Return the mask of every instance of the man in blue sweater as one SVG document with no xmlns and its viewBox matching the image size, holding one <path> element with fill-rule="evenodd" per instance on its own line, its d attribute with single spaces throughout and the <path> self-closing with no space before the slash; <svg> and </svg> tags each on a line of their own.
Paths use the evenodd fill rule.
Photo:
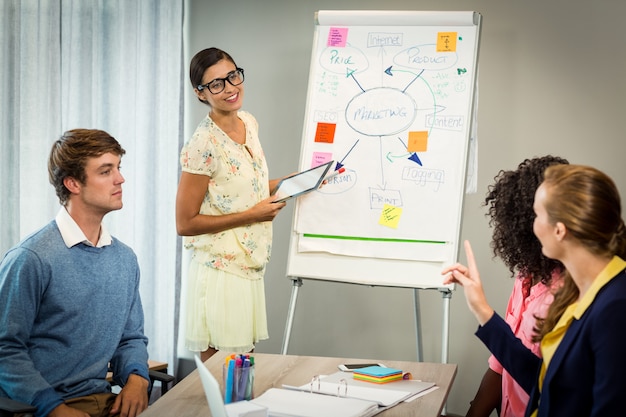
<svg viewBox="0 0 626 417">
<path fill-rule="evenodd" d="M 53 144 L 48 163 L 49 177 L 62 206 L 55 219 L 8 251 L 0 265 L 0 395 L 37 406 L 36 416 L 65 417 L 119 415 L 123 417 L 134 417 L 147 408 L 148 399 L 147 339 L 143 332 L 143 313 L 139 292 L 139 269 L 136 256 L 130 248 L 111 236 L 100 222 L 108 212 L 122 208 L 122 186 L 124 179 L 120 172 L 120 160 L 125 151 L 113 137 L 100 130 L 77 129 L 66 132 Z M 122 388 L 118 395 L 112 395 L 110 385 L 105 379 L 110 362 L 115 380 Z"/>
</svg>

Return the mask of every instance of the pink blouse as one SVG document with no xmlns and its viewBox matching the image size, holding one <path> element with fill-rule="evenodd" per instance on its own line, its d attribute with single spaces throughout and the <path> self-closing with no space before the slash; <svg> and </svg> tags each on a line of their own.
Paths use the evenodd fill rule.
<svg viewBox="0 0 626 417">
<path fill-rule="evenodd" d="M 553 273 L 552 284 L 550 288 L 540 282 L 531 287 L 529 296 L 524 298 L 523 284 L 524 280 L 519 274 L 516 278 L 506 311 L 505 320 L 519 339 L 537 356 L 541 356 L 539 344 L 531 341 L 536 321 L 535 316 L 545 317 L 549 306 L 553 300 L 553 292 L 563 283 L 559 273 Z M 530 396 L 518 385 L 512 377 L 492 355 L 489 359 L 489 366 L 493 371 L 502 375 L 502 392 L 501 417 L 523 417 Z"/>
</svg>

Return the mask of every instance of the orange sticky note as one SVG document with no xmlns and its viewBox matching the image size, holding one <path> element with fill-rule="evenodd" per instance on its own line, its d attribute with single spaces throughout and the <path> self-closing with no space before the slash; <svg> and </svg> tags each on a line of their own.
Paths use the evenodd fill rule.
<svg viewBox="0 0 626 417">
<path fill-rule="evenodd" d="M 332 143 L 334 142 L 334 136 L 335 132 L 336 124 L 326 123 L 318 123 L 317 125 L 315 137 L 315 142 Z"/>
<path fill-rule="evenodd" d="M 426 152 L 428 143 L 428 131 L 410 131 L 408 136 L 408 140 L 407 151 L 410 152 Z"/>
<path fill-rule="evenodd" d="M 438 32 L 437 37 L 436 52 L 456 52 L 457 36 L 457 32 Z"/>
<path fill-rule="evenodd" d="M 379 224 L 389 227 L 393 228 L 397 228 L 402 212 L 402 208 L 387 204 L 386 203 L 383 207 L 379 220 Z"/>
</svg>

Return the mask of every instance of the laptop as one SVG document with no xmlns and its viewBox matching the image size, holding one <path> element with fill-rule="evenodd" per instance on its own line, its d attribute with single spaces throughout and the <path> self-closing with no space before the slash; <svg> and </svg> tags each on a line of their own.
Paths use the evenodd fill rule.
<svg viewBox="0 0 626 417">
<path fill-rule="evenodd" d="M 225 406 L 222 396 L 218 381 L 217 381 L 198 356 L 194 357 L 212 417 L 264 417 L 268 416 L 268 412 L 266 408 L 256 404 L 246 401 L 242 401 L 231 403 Z"/>
</svg>

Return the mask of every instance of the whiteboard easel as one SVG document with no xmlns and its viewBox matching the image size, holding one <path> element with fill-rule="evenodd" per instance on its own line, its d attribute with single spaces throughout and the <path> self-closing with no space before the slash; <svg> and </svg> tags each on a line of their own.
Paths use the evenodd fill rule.
<svg viewBox="0 0 626 417">
<path fill-rule="evenodd" d="M 413 288 L 418 359 L 422 356 L 420 326 L 419 289 L 437 289 L 443 295 L 442 362 L 447 362 L 449 313 L 452 286 L 442 286 L 441 270 L 458 259 L 460 229 L 470 136 L 472 130 L 481 16 L 474 12 L 363 11 L 319 11 L 316 20 L 300 160 L 301 171 L 334 158 L 346 170 L 321 189 L 296 200 L 286 274 L 292 281 L 292 292 L 282 349 L 283 354 L 287 353 L 298 294 L 303 279 L 325 280 L 374 286 Z"/>
</svg>

